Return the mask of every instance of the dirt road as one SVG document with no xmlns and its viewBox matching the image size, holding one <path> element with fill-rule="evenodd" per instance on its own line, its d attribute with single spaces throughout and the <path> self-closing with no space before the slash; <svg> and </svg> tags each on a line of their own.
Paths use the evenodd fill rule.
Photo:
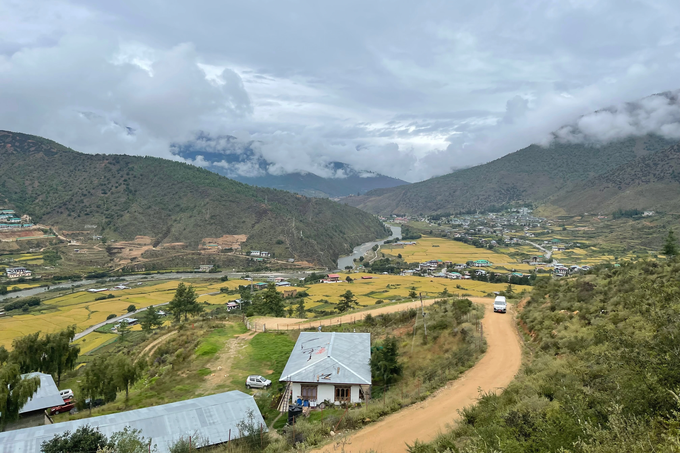
<svg viewBox="0 0 680 453">
<path fill-rule="evenodd" d="M 485 392 L 502 390 L 511 382 L 521 366 L 521 349 L 513 318 L 514 313 L 510 311 L 506 314 L 495 314 L 492 309 L 493 299 L 471 298 L 474 302 L 483 303 L 486 310 L 483 322 L 484 333 L 488 343 L 488 351 L 475 366 L 427 400 L 409 407 L 361 430 L 352 435 L 344 451 L 348 453 L 361 453 L 372 449 L 379 453 L 406 452 L 406 443 L 413 444 L 415 440 L 430 441 L 440 432 L 446 431 L 448 425 L 452 425 L 459 419 L 458 410 L 475 403 L 480 389 Z M 315 452 L 331 453 L 339 451 L 333 445 L 329 445 Z"/>
<path fill-rule="evenodd" d="M 263 326 L 268 330 L 296 330 L 319 326 L 326 326 L 351 323 L 351 322 L 361 320 L 368 314 L 375 316 L 387 313 L 391 313 L 403 311 L 413 308 L 419 308 L 422 304 L 418 301 L 380 307 L 360 312 L 355 312 L 327 319 L 306 321 L 298 318 L 273 318 L 265 317 L 257 318 L 249 322 L 249 329 L 261 331 Z M 423 305 L 428 306 L 440 299 L 423 300 Z M 486 299 L 480 298 L 476 298 L 480 301 L 486 301 Z"/>
</svg>

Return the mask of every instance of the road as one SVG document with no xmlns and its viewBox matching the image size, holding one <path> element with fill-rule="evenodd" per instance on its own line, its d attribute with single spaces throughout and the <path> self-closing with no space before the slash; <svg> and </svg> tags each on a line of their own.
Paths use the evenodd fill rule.
<svg viewBox="0 0 680 453">
<path fill-rule="evenodd" d="M 110 324 L 117 323 L 125 318 L 131 317 L 146 310 L 149 307 L 145 307 L 137 310 L 133 312 L 127 313 L 122 315 L 105 321 L 92 326 L 74 335 L 73 342 L 93 332 L 97 329 L 105 325 Z M 157 307 L 169 304 L 169 302 L 159 304 L 153 306 Z"/>
<path fill-rule="evenodd" d="M 362 320 L 366 315 L 371 314 L 372 316 L 403 311 L 413 308 L 418 308 L 422 305 L 420 301 L 384 306 L 373 309 L 320 320 L 306 320 L 298 318 L 282 318 L 262 317 L 249 321 L 248 326 L 251 330 L 263 330 L 263 326 L 268 330 L 294 330 L 305 329 L 311 327 L 326 326 L 351 323 L 355 321 Z M 429 299 L 423 301 L 423 305 L 427 306 L 441 299 Z M 480 298 L 476 298 L 480 300 L 487 300 Z"/>
<path fill-rule="evenodd" d="M 546 260 L 549 260 L 552 254 L 552 251 L 549 251 L 543 247 L 535 243 L 528 241 L 523 241 L 537 248 L 545 253 L 544 257 L 545 255 Z"/>
<path fill-rule="evenodd" d="M 519 337 L 515 328 L 514 315 L 512 309 L 506 314 L 496 314 L 492 312 L 493 299 L 471 298 L 473 301 L 484 304 L 486 312 L 483 321 L 484 332 L 488 345 L 488 350 L 479 362 L 458 379 L 450 383 L 427 400 L 408 407 L 360 430 L 351 436 L 343 451 L 347 453 L 359 453 L 373 450 L 379 453 L 398 453 L 407 451 L 406 443 L 413 444 L 415 440 L 430 441 L 460 419 L 458 411 L 477 402 L 479 391 L 487 392 L 502 390 L 512 381 L 520 368 L 522 355 Z M 338 452 L 333 444 L 314 451 L 318 453 L 327 453 Z"/>
</svg>

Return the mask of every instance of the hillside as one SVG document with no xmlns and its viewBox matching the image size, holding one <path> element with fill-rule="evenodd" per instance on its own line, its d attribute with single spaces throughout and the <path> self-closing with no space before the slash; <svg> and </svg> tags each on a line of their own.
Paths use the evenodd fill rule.
<svg viewBox="0 0 680 453">
<path fill-rule="evenodd" d="M 297 172 L 282 174 L 269 172 L 272 164 L 256 152 L 251 145 L 243 145 L 237 144 L 235 137 L 227 136 L 215 138 L 199 135 L 194 142 L 173 145 L 172 150 L 177 156 L 187 159 L 200 161 L 208 170 L 247 184 L 289 191 L 308 196 L 333 198 L 365 193 L 371 190 L 383 188 L 390 188 L 409 184 L 405 181 L 372 172 L 358 171 L 348 164 L 337 162 L 331 162 L 324 166 L 326 171 L 336 177 L 323 177 L 311 172 Z"/>
<path fill-rule="evenodd" d="M 0 204 L 31 215 L 34 222 L 51 225 L 68 230 L 85 230 L 96 224 L 92 232 L 113 239 L 133 239 L 138 235 L 152 236 L 157 243 L 183 242 L 195 248 L 203 238 L 234 234 L 248 234 L 244 248 L 271 250 L 285 248 L 285 256 L 333 266 L 338 255 L 348 252 L 357 244 L 387 235 L 385 228 L 376 218 L 357 209 L 327 200 L 310 198 L 277 190 L 252 187 L 194 166 L 157 158 L 116 155 L 90 155 L 77 152 L 46 139 L 19 133 L 0 131 Z"/>
<path fill-rule="evenodd" d="M 642 157 L 614 169 L 604 174 L 577 185 L 571 190 L 552 199 L 549 204 L 562 208 L 566 213 L 579 214 L 586 212 L 598 212 L 609 213 L 619 209 L 658 210 L 676 212 L 680 212 L 680 145 L 676 145 L 660 152 Z"/>
<path fill-rule="evenodd" d="M 678 432 L 680 421 L 678 389 L 680 385 L 680 363 L 677 359 L 680 342 L 678 335 L 680 302 L 674 295 L 678 290 L 677 274 L 680 270 L 678 261 L 625 263 L 619 268 L 602 268 L 577 278 L 539 280 L 519 316 L 528 352 L 524 368 L 504 392 L 482 394 L 478 404 L 462 411 L 462 421 L 454 429 L 429 444 L 416 446 L 411 451 L 420 453 L 471 452 L 510 452 L 515 453 L 548 452 L 599 453 L 628 452 L 680 452 Z"/>
<path fill-rule="evenodd" d="M 630 138 L 599 146 L 557 143 L 545 148 L 537 145 L 533 145 L 488 163 L 410 185 L 391 189 L 374 190 L 362 196 L 345 198 L 346 203 L 376 214 L 409 214 L 485 210 L 513 203 L 539 203 L 580 183 L 613 170 L 621 165 L 662 150 L 676 143 L 655 135 L 647 135 L 642 137 Z"/>
</svg>

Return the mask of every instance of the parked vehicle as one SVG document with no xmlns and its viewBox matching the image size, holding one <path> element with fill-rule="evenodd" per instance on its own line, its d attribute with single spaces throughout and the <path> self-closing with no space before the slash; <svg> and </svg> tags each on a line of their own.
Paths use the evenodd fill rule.
<svg viewBox="0 0 680 453">
<path fill-rule="evenodd" d="M 56 415 L 60 413 L 68 412 L 72 409 L 75 408 L 75 401 L 71 399 L 65 401 L 63 405 L 54 407 L 50 410 L 50 415 Z"/>
<path fill-rule="evenodd" d="M 246 383 L 246 387 L 250 389 L 253 388 L 267 388 L 271 386 L 272 382 L 269 380 L 259 375 L 252 375 L 247 377 Z"/>
<path fill-rule="evenodd" d="M 497 296 L 494 301 L 493 308 L 494 308 L 494 312 L 505 313 L 506 313 L 507 309 L 507 305 L 506 298 L 503 296 Z"/>
<path fill-rule="evenodd" d="M 60 390 L 60 395 L 62 398 L 62 399 L 66 401 L 66 400 L 74 398 L 74 394 L 72 390 L 70 389 Z"/>
<path fill-rule="evenodd" d="M 105 404 L 105 402 L 102 398 L 94 399 L 91 404 L 90 401 L 91 401 L 89 398 L 85 400 L 85 407 L 88 408 L 88 407 L 95 408 L 101 406 Z"/>
</svg>

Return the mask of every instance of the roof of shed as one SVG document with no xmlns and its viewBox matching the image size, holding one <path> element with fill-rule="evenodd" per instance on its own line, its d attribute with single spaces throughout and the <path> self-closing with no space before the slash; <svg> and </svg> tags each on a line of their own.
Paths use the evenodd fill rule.
<svg viewBox="0 0 680 453">
<path fill-rule="evenodd" d="M 313 382 L 335 384 L 371 384 L 370 355 L 370 333 L 309 332 L 302 332 L 299 337 L 281 376 L 280 381 L 307 382 Z"/>
<path fill-rule="evenodd" d="M 72 432 L 85 425 L 89 425 L 108 436 L 123 429 L 127 426 L 141 430 L 141 434 L 157 446 L 159 453 L 169 452 L 169 447 L 181 437 L 201 435 L 211 445 L 227 442 L 231 434 L 231 440 L 240 437 L 238 423 L 248 418 L 248 413 L 252 410 L 255 426 L 262 425 L 266 429 L 266 425 L 252 396 L 239 391 L 222 393 L 163 405 L 128 411 L 107 415 L 0 433 L 0 443 L 3 453 L 31 453 L 39 451 L 42 442 L 68 430 Z"/>
<path fill-rule="evenodd" d="M 63 400 L 57 387 L 51 375 L 37 372 L 20 375 L 22 379 L 26 379 L 36 377 L 40 377 L 40 386 L 30 399 L 26 402 L 19 412 L 21 414 L 38 410 L 42 410 L 64 404 Z"/>
</svg>

